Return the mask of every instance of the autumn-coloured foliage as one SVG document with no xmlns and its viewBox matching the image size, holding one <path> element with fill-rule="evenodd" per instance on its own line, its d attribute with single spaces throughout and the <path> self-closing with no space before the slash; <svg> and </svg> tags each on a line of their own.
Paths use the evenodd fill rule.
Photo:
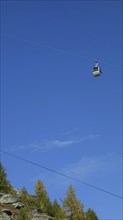
<svg viewBox="0 0 123 220">
<path fill-rule="evenodd" d="M 55 217 L 56 220 L 66 220 L 64 219 L 71 220 L 98 220 L 98 218 L 96 214 L 93 210 L 89 208 L 85 213 L 84 210 L 84 205 L 78 199 L 75 193 L 75 191 L 72 185 L 70 185 L 67 192 L 66 193 L 66 197 L 62 201 L 60 205 L 56 199 L 54 199 L 54 202 L 51 202 L 44 184 L 42 180 L 37 180 L 37 181 L 34 187 L 35 195 L 30 195 L 24 186 L 19 192 L 23 205 L 24 203 L 24 208 L 20 209 L 18 216 L 14 219 L 19 220 L 27 220 L 29 219 L 29 215 L 32 211 L 36 210 L 40 213 L 42 213 L 50 216 Z M 3 193 L 11 193 L 16 192 L 7 179 L 7 175 L 3 166 L 1 162 L 0 165 L 0 192 Z"/>
</svg>

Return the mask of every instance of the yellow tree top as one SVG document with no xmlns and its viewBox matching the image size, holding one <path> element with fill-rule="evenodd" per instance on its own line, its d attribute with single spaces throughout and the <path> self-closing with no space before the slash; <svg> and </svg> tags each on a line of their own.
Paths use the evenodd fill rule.
<svg viewBox="0 0 123 220">
<path fill-rule="evenodd" d="M 37 180 L 37 182 L 35 186 L 35 192 L 39 191 L 43 190 L 41 191 L 45 190 L 45 187 L 42 181 L 41 180 Z"/>
</svg>

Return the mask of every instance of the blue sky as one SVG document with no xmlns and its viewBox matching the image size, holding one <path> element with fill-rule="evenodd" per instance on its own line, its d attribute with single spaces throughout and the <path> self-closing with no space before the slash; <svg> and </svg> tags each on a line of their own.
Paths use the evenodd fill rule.
<svg viewBox="0 0 123 220">
<path fill-rule="evenodd" d="M 49 168 L 73 177 L 118 195 L 122 195 L 122 1 L 1 1 L 1 116 L 1 149 L 40 164 Z M 102 192 L 73 181 L 11 157 L 1 153 L 1 158 L 8 175 L 8 179 L 15 188 L 22 188 L 24 185 L 30 193 L 34 193 L 34 185 L 38 179 L 43 180 L 51 199 L 57 198 L 59 200 L 64 198 L 69 185 L 72 184 L 75 189 L 77 196 L 85 206 L 85 210 L 92 207 L 100 219 L 122 219 L 122 200 Z M 98 59 L 100 65 L 103 73 L 100 77 L 96 78 L 92 76 L 91 70 L 94 64 L 94 59 Z"/>
</svg>

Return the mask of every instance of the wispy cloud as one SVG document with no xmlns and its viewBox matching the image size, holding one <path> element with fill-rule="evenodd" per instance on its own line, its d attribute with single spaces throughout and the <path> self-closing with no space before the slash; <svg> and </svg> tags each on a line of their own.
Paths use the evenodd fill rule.
<svg viewBox="0 0 123 220">
<path fill-rule="evenodd" d="M 97 177 L 98 179 L 103 178 L 109 178 L 110 174 L 113 178 L 113 175 L 117 175 L 118 172 L 121 173 L 121 180 L 122 178 L 122 158 L 114 153 L 109 153 L 101 156 L 100 155 L 96 156 L 85 156 L 83 157 L 79 160 L 74 163 L 67 164 L 63 167 L 59 169 L 60 170 L 55 169 L 56 171 L 70 177 L 75 178 L 81 181 L 81 180 L 87 182 L 94 178 L 94 181 Z M 58 181 L 60 185 L 68 185 L 71 183 L 71 179 L 66 178 L 62 176 L 57 175 L 49 172 L 47 173 L 45 169 L 44 171 L 43 171 L 35 176 L 33 180 L 35 183 L 37 179 L 44 179 L 42 180 L 50 183 L 50 185 L 56 185 L 56 188 L 58 185 Z M 52 177 L 53 175 L 53 179 Z"/>
<path fill-rule="evenodd" d="M 121 167 L 121 162 L 120 158 L 113 154 L 105 154 L 107 155 L 92 157 L 83 157 L 78 161 L 74 163 L 66 165 L 61 171 L 67 175 L 77 178 L 81 179 L 82 178 L 87 178 L 92 176 L 96 176 L 98 174 L 104 175 L 107 173 L 109 173 L 117 171 L 118 168 L 118 171 Z"/>
<path fill-rule="evenodd" d="M 85 141 L 97 138 L 98 135 L 94 134 L 89 134 L 89 135 L 82 137 L 77 137 L 69 139 L 54 139 L 50 140 L 46 139 L 40 142 L 36 142 L 31 144 L 25 145 L 17 145 L 7 148 L 7 150 L 15 151 L 22 150 L 29 150 L 30 152 L 41 151 L 42 151 L 42 152 L 51 150 L 56 149 L 60 149 L 69 147 Z"/>
<path fill-rule="evenodd" d="M 17 145 L 7 148 L 7 150 L 15 151 L 20 150 L 30 150 L 31 152 L 34 151 L 32 152 L 37 151 L 48 151 L 53 149 L 55 148 L 59 149 L 57 148 L 63 148 L 68 147 L 76 143 L 78 143 L 78 141 L 76 140 L 70 139 L 72 140 L 68 139 L 70 140 L 62 140 L 56 139 L 52 140 L 48 140 L 44 139 L 46 140 L 41 141 L 43 142 L 37 143 L 38 142 L 26 145 Z"/>
<path fill-rule="evenodd" d="M 58 139 L 50 140 L 45 140 L 39 145 L 34 149 L 35 151 L 40 150 L 48 151 L 49 150 L 55 149 L 66 148 L 74 145 L 85 141 L 88 140 L 93 139 L 97 137 L 97 135 L 88 135 L 85 137 L 81 137 L 83 138 L 77 137 L 73 139 L 63 140 Z"/>
<path fill-rule="evenodd" d="M 78 130 L 77 128 L 72 128 L 74 129 L 70 129 L 63 132 L 63 135 L 74 134 L 74 133 L 79 131 Z"/>
</svg>

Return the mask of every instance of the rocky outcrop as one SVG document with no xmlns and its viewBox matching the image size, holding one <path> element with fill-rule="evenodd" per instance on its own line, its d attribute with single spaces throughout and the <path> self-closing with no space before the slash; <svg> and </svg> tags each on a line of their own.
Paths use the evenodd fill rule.
<svg viewBox="0 0 123 220">
<path fill-rule="evenodd" d="M 11 204 L 19 202 L 21 202 L 21 198 L 17 195 L 7 194 L 2 194 L 0 197 L 0 203 L 3 204 L 3 203 L 7 204 Z"/>
<path fill-rule="evenodd" d="M 6 215 L 12 216 L 12 211 L 8 209 L 3 209 L 2 212 L 8 214 Z"/>
<path fill-rule="evenodd" d="M 19 195 L 15 195 L 9 194 L 0 193 L 0 220 L 14 220 L 16 215 L 16 220 L 19 213 L 19 209 L 23 208 L 24 206 L 24 205 L 21 201 L 21 197 Z M 40 209 L 34 209 L 34 210 L 27 214 L 29 214 L 29 219 L 32 220 L 58 220 L 54 217 L 51 217 L 45 214 L 40 213 Z M 67 220 L 69 219 L 65 219 L 63 220 Z"/>
<path fill-rule="evenodd" d="M 31 220 L 56 220 L 56 218 L 48 216 L 48 215 L 36 213 L 32 213 L 32 215 Z"/>
<path fill-rule="evenodd" d="M 0 214 L 0 220 L 11 220 L 12 219 L 9 215 L 4 212 Z"/>
<path fill-rule="evenodd" d="M 40 214 L 36 212 L 33 212 L 29 214 L 30 216 L 30 218 L 28 219 L 33 220 L 56 220 L 56 218 L 52 217 L 49 216 L 44 214 Z M 7 210 L 2 210 L 2 213 L 0 215 L 0 220 L 12 220 L 13 218 L 13 214 L 10 210 L 6 209 Z"/>
<path fill-rule="evenodd" d="M 12 204 L 16 209 L 20 209 L 20 208 L 24 207 L 24 204 L 20 202 L 17 202 Z"/>
<path fill-rule="evenodd" d="M 19 209 L 23 207 L 24 207 L 24 205 L 21 201 L 21 197 L 19 195 L 15 195 L 11 194 L 0 193 L 0 204 L 1 206 L 0 213 L 1 211 L 0 216 L 0 220 L 9 220 L 13 219 L 13 211 L 17 210 L 15 209 Z M 12 211 L 7 207 L 9 206 L 13 207 L 12 210 Z M 3 207 L 5 208 L 2 208 Z"/>
<path fill-rule="evenodd" d="M 49 216 L 45 214 L 40 214 L 36 212 L 32 212 L 30 220 L 59 220 L 54 217 Z M 64 220 L 69 220 L 67 218 L 63 218 L 65 219 L 61 219 Z"/>
</svg>

